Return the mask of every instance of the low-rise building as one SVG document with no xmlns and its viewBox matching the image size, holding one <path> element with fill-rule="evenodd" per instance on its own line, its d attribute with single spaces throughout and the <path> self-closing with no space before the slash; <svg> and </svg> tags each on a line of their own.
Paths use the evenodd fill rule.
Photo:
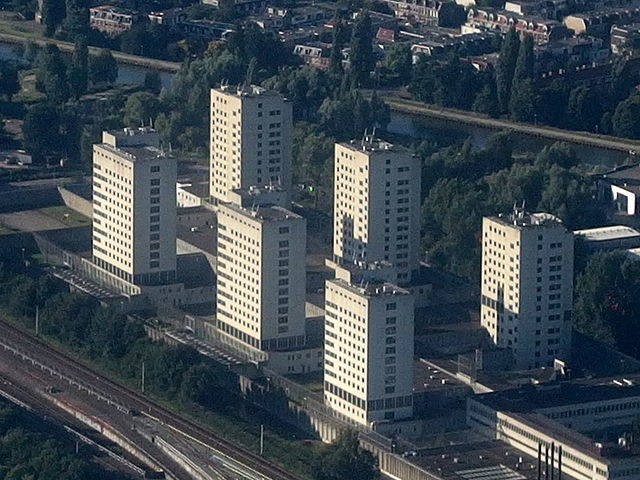
<svg viewBox="0 0 640 480">
<path fill-rule="evenodd" d="M 599 10 L 577 13 L 566 16 L 563 21 L 564 25 L 571 30 L 577 35 L 585 34 L 599 36 L 607 36 L 610 32 L 611 28 L 614 24 L 619 26 L 631 24 L 640 21 L 640 6 L 631 5 L 626 7 L 610 8 Z"/>
<path fill-rule="evenodd" d="M 204 39 L 209 41 L 223 39 L 230 33 L 234 31 L 234 25 L 226 23 L 207 20 L 183 20 L 176 25 L 178 31 L 185 35 Z"/>
<path fill-rule="evenodd" d="M 568 4 L 567 0 L 506 0 L 504 7 L 505 10 L 511 12 L 524 16 L 530 16 L 532 15 L 544 18 L 559 20 L 561 16 L 568 8 Z"/>
<path fill-rule="evenodd" d="M 182 8 L 174 8 L 160 11 L 153 11 L 148 14 L 149 21 L 154 24 L 163 25 L 174 28 L 179 24 L 187 19 L 187 15 Z"/>
<path fill-rule="evenodd" d="M 141 22 L 144 17 L 138 12 L 109 5 L 102 5 L 89 8 L 89 17 L 90 27 L 100 31 L 108 35 L 117 35 L 132 28 L 137 23 Z"/>
<path fill-rule="evenodd" d="M 640 23 L 634 23 L 629 25 L 612 25 L 610 32 L 610 40 L 611 52 L 616 55 L 633 55 L 638 52 L 638 48 L 640 47 Z"/>
<path fill-rule="evenodd" d="M 607 250 L 626 249 L 640 247 L 640 232 L 630 227 L 622 225 L 609 226 L 579 230 L 574 231 L 575 238 L 581 238 L 585 245 L 590 250 Z"/>
<path fill-rule="evenodd" d="M 640 414 L 640 388 L 637 377 L 589 380 L 580 382 L 525 387 L 520 389 L 477 395 L 467 399 L 467 424 L 475 431 L 492 439 L 501 440 L 517 450 L 538 460 L 538 476 L 543 469 L 552 478 L 567 475 L 574 479 L 607 480 L 617 478 L 636 480 L 640 478 L 640 449 L 633 443 L 632 426 Z"/>
<path fill-rule="evenodd" d="M 413 23 L 436 26 L 457 28 L 465 22 L 464 7 L 453 1 L 429 0 L 385 0 L 385 2 L 395 13 L 398 17 Z"/>
<path fill-rule="evenodd" d="M 262 11 L 266 6 L 266 0 L 201 0 L 203 4 L 211 5 L 218 8 L 232 8 L 239 13 L 254 13 Z"/>
<path fill-rule="evenodd" d="M 606 203 L 613 206 L 615 210 L 621 213 L 632 216 L 639 214 L 638 206 L 640 197 L 640 164 L 628 167 L 622 167 L 602 175 L 598 182 L 598 195 L 601 200 Z"/>
<path fill-rule="evenodd" d="M 530 35 L 534 38 L 535 43 L 539 44 L 561 39 L 567 37 L 569 33 L 566 26 L 557 21 L 533 16 L 522 16 L 512 12 L 487 8 L 472 7 L 468 10 L 465 28 L 471 31 L 477 30 L 482 31 L 498 31 L 504 34 L 513 27 L 521 36 Z"/>
</svg>

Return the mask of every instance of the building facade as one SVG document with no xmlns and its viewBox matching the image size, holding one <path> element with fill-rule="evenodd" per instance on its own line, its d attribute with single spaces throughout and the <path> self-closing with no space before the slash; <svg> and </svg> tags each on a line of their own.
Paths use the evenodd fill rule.
<svg viewBox="0 0 640 480">
<path fill-rule="evenodd" d="M 218 213 L 217 324 L 219 331 L 235 341 L 235 346 L 244 350 L 255 351 L 298 349 L 305 345 L 305 279 L 306 223 L 305 219 L 281 207 L 269 206 L 252 209 L 230 204 L 220 204 Z"/>
<path fill-rule="evenodd" d="M 558 218 L 546 213 L 529 214 L 516 210 L 512 215 L 483 218 L 482 249 L 481 323 L 488 331 L 495 344 L 512 351 L 516 369 L 528 369 L 551 365 L 556 358 L 568 360 L 570 355 L 571 337 L 571 316 L 573 297 L 573 234 L 564 227 Z"/>
<path fill-rule="evenodd" d="M 325 404 L 345 418 L 357 423 L 373 427 L 375 422 L 399 420 L 411 417 L 413 410 L 414 301 L 410 292 L 390 283 L 368 283 L 364 286 L 357 286 L 340 279 L 326 281 L 326 293 L 324 389 Z"/>
<path fill-rule="evenodd" d="M 420 161 L 407 150 L 380 140 L 370 138 L 360 142 L 336 144 L 334 162 L 334 238 L 333 252 L 334 260 L 339 263 L 348 263 L 388 261 L 398 268 L 397 282 L 406 284 L 411 278 L 411 272 L 418 267 L 420 258 L 420 190 L 421 186 Z"/>
<path fill-rule="evenodd" d="M 89 17 L 90 27 L 111 36 L 119 34 L 132 28 L 137 23 L 143 21 L 143 16 L 137 12 L 108 5 L 101 5 L 89 8 Z"/>
<path fill-rule="evenodd" d="M 148 129 L 126 129 L 118 132 L 104 132 L 102 143 L 94 145 L 93 154 L 93 264 L 131 284 L 142 285 L 161 285 L 176 282 L 176 160 L 166 155 L 157 148 L 157 133 Z"/>
<path fill-rule="evenodd" d="M 292 104 L 279 93 L 267 91 L 257 86 L 236 90 L 225 88 L 211 90 L 210 175 L 210 194 L 215 202 L 228 202 L 230 193 L 233 189 L 246 189 L 254 185 L 278 185 L 289 193 L 291 187 L 291 158 Z"/>
</svg>

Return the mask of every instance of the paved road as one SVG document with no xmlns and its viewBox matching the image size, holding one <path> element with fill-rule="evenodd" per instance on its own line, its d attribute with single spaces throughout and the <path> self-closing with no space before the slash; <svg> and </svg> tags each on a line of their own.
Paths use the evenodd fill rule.
<svg viewBox="0 0 640 480">
<path fill-rule="evenodd" d="M 631 151 L 640 152 L 640 141 L 590 133 L 566 130 L 523 123 L 513 122 L 508 120 L 487 118 L 470 112 L 435 107 L 424 103 L 388 95 L 381 95 L 382 99 L 389 105 L 390 109 L 395 111 L 436 118 L 499 130 L 509 129 L 524 134 L 568 142 L 587 145 L 607 149 L 627 152 Z"/>
</svg>

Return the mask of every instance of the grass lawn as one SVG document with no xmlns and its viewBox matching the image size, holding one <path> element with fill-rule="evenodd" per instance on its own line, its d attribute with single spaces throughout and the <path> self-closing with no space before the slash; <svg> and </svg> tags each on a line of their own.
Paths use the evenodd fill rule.
<svg viewBox="0 0 640 480">
<path fill-rule="evenodd" d="M 35 70 L 26 70 L 21 72 L 20 76 L 21 90 L 14 98 L 15 102 L 33 103 L 42 99 L 46 95 L 36 90 L 36 81 Z"/>
<path fill-rule="evenodd" d="M 0 33 L 4 33 L 23 36 L 35 39 L 44 39 L 44 27 L 38 24 L 34 21 L 30 21 L 16 20 L 14 16 L 6 14 L 0 16 Z"/>
<path fill-rule="evenodd" d="M 38 210 L 42 213 L 68 226 L 76 226 L 89 225 L 91 224 L 91 220 L 83 215 L 65 206 L 53 206 Z"/>
<path fill-rule="evenodd" d="M 5 226 L 1 223 L 0 224 L 0 235 L 5 235 L 14 233 L 18 230 L 15 230 Z"/>
</svg>

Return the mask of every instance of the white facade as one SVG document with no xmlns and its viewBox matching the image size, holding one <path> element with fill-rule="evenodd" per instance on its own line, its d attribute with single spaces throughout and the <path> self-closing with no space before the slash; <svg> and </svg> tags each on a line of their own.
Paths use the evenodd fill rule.
<svg viewBox="0 0 640 480">
<path fill-rule="evenodd" d="M 550 365 L 556 357 L 567 361 L 570 355 L 571 337 L 571 316 L 573 297 L 573 234 L 565 228 L 557 218 L 545 213 L 526 214 L 518 212 L 504 217 L 484 217 L 483 222 L 482 255 L 482 287 L 481 324 L 487 329 L 494 342 L 500 347 L 512 349 L 516 369 L 527 369 Z"/>
<path fill-rule="evenodd" d="M 398 269 L 397 282 L 402 284 L 411 280 L 411 272 L 419 266 L 420 254 L 420 199 L 421 177 L 420 161 L 407 150 L 379 140 L 369 139 L 362 142 L 335 144 L 334 179 L 334 259 L 341 263 L 388 261 Z"/>
<path fill-rule="evenodd" d="M 328 280 L 326 284 L 325 294 L 326 298 L 324 395 L 326 405 L 352 421 L 369 426 L 378 421 L 389 421 L 412 417 L 413 411 L 414 297 L 407 291 L 389 283 L 369 284 L 365 288 L 352 285 L 342 280 Z"/>
<path fill-rule="evenodd" d="M 128 130 L 116 133 L 105 132 L 102 143 L 94 145 L 93 156 L 93 262 L 99 267 L 130 283 L 138 285 L 156 285 L 176 282 L 176 159 L 166 156 L 154 145 L 158 136 L 142 130 Z"/>
<path fill-rule="evenodd" d="M 305 345 L 305 279 L 306 223 L 305 219 L 281 207 L 261 207 L 255 210 L 247 209 L 231 204 L 220 204 L 218 213 L 217 325 L 220 331 L 237 341 L 237 346 L 244 349 L 265 350 L 282 350 L 299 348 Z"/>
<path fill-rule="evenodd" d="M 237 91 L 224 88 L 211 90 L 210 121 L 210 194 L 217 202 L 230 202 L 229 193 L 235 189 L 246 189 L 254 185 L 279 185 L 284 191 L 291 192 L 292 104 L 279 93 L 267 91 L 256 86 Z"/>
</svg>

